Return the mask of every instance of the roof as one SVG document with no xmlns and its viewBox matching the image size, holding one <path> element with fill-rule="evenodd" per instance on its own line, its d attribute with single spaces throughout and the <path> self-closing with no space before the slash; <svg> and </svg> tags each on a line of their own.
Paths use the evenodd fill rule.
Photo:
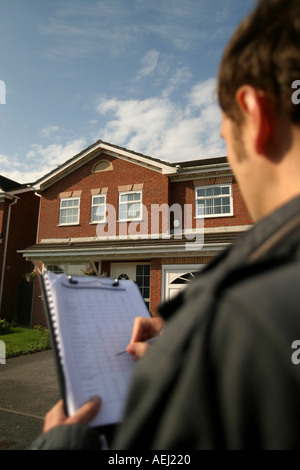
<svg viewBox="0 0 300 470">
<path fill-rule="evenodd" d="M 207 255 L 223 249 L 234 242 L 235 238 L 244 230 L 235 230 L 218 233 L 205 233 L 201 240 L 190 239 L 183 237 L 179 239 L 173 236 L 167 238 L 151 239 L 144 239 L 144 238 L 116 240 L 112 239 L 107 240 L 77 241 L 73 240 L 61 242 L 41 242 L 20 251 L 27 259 L 34 260 L 43 259 L 44 262 L 64 258 L 65 260 L 73 258 L 90 259 L 102 259 L 119 257 L 121 255 L 126 258 L 133 258 L 149 256 L 149 258 L 161 257 L 171 253 L 184 253 L 188 256 L 201 255 Z"/>
<path fill-rule="evenodd" d="M 197 160 L 192 160 L 174 163 L 174 164 L 182 169 L 186 169 L 187 168 L 201 166 L 201 167 L 206 166 L 208 166 L 218 164 L 222 164 L 227 163 L 227 157 L 225 156 L 219 156 L 221 157 L 208 158 Z"/>
<path fill-rule="evenodd" d="M 42 190 L 49 186 L 58 180 L 62 178 L 86 162 L 100 154 L 104 153 L 128 160 L 141 165 L 146 166 L 163 174 L 172 174 L 176 173 L 176 169 L 174 165 L 156 158 L 151 157 L 110 143 L 99 140 L 94 143 L 60 165 L 53 170 L 37 180 L 31 185 L 38 190 Z"/>
<path fill-rule="evenodd" d="M 8 178 L 1 175 L 0 176 L 0 189 L 4 192 L 10 191 L 16 189 L 17 189 L 22 185 Z"/>
<path fill-rule="evenodd" d="M 117 157 L 143 166 L 149 168 L 162 174 L 174 177 L 189 173 L 192 171 L 206 170 L 210 172 L 214 171 L 218 167 L 222 167 L 221 171 L 228 171 L 229 165 L 225 156 L 199 160 L 195 160 L 180 162 L 168 162 L 113 144 L 99 140 L 94 143 L 80 152 L 37 180 L 32 185 L 34 189 L 42 191 L 67 175 L 88 161 L 103 153 Z"/>
</svg>

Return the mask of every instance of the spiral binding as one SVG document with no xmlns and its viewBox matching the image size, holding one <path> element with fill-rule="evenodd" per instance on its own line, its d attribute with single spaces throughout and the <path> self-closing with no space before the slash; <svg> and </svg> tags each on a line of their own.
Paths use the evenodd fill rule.
<svg viewBox="0 0 300 470">
<path fill-rule="evenodd" d="M 61 365 L 63 365 L 63 361 L 62 348 L 59 339 L 59 327 L 55 312 L 55 308 L 52 296 L 51 286 L 47 272 L 44 275 L 44 280 L 45 292 L 47 300 L 49 319 L 51 326 L 53 340 L 55 344 L 56 353 L 59 358 Z"/>
</svg>

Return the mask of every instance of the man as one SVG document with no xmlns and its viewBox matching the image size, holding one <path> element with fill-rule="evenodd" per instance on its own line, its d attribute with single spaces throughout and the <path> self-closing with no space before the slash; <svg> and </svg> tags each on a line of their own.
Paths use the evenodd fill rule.
<svg viewBox="0 0 300 470">
<path fill-rule="evenodd" d="M 228 158 L 255 225 L 203 271 L 202 276 L 171 302 L 162 306 L 160 312 L 163 319 L 155 319 L 152 327 L 137 320 L 128 352 L 135 357 L 143 355 L 141 340 L 163 331 L 162 336 L 138 362 L 137 371 L 127 405 L 124 419 L 112 447 L 120 449 L 300 449 L 300 367 L 292 362 L 292 343 L 300 337 L 300 109 L 292 101 L 292 84 L 300 78 L 300 0 L 260 0 L 254 12 L 240 25 L 225 51 L 219 71 L 218 92 L 222 113 L 222 135 L 226 141 Z M 101 405 L 89 401 L 74 417 L 66 418 L 59 403 L 47 416 L 41 449 L 58 433 L 67 436 L 75 426 L 56 426 L 60 424 L 86 424 Z M 86 438 L 93 432 L 79 425 L 80 433 Z"/>
</svg>

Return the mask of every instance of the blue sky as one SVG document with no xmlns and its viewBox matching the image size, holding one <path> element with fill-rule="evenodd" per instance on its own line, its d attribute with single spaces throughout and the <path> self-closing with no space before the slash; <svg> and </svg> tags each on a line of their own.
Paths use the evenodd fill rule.
<svg viewBox="0 0 300 470">
<path fill-rule="evenodd" d="M 255 4 L 252 0 L 0 0 L 0 79 L 6 84 L 6 103 L 0 105 L 0 174 L 22 183 L 32 182 L 99 139 L 164 160 L 175 162 L 225 155 L 226 151 L 219 134 L 220 114 L 214 95 L 215 81 L 222 52 L 236 26 Z"/>
</svg>

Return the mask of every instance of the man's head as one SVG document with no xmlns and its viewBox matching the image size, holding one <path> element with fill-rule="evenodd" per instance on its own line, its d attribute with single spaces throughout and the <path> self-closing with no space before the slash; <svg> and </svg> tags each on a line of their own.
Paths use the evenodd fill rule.
<svg viewBox="0 0 300 470">
<path fill-rule="evenodd" d="M 300 0 L 259 0 L 256 8 L 250 16 L 243 21 L 234 34 L 225 51 L 220 65 L 218 81 L 218 96 L 223 115 L 222 134 L 226 141 L 229 161 L 237 179 L 253 219 L 257 220 L 300 192 L 300 105 L 296 106 L 292 100 L 292 83 L 300 78 Z"/>
<path fill-rule="evenodd" d="M 275 107 L 287 115 L 293 123 L 300 124 L 300 107 L 294 105 L 291 99 L 293 82 L 300 79 L 300 0 L 259 0 L 256 8 L 251 15 L 244 20 L 239 26 L 225 50 L 219 70 L 218 85 L 218 94 L 220 106 L 225 113 L 238 123 L 241 117 L 235 98 L 236 93 L 240 86 L 247 84 L 268 95 L 274 102 Z"/>
</svg>

